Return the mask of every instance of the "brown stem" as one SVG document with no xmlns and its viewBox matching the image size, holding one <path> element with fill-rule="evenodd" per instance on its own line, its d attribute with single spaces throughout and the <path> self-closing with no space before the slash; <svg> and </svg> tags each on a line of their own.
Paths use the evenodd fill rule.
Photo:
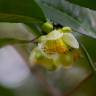
<svg viewBox="0 0 96 96">
<path fill-rule="evenodd" d="M 50 85 L 44 76 L 42 72 L 39 71 L 41 70 L 37 71 L 38 69 L 34 71 L 34 68 L 32 71 L 35 75 L 38 80 L 39 80 L 41 84 L 45 89 L 46 91 L 47 89 L 47 91 L 50 95 L 51 96 L 63 96 L 59 90 L 51 84 Z"/>
<path fill-rule="evenodd" d="M 89 79 L 91 78 L 93 74 L 91 73 L 93 72 L 89 72 L 89 74 L 76 86 L 74 87 L 76 88 L 74 88 L 69 92 L 65 94 L 65 92 L 63 96 L 71 96 L 71 94 L 72 94 L 80 88 L 81 86 L 82 85 Z"/>
<path fill-rule="evenodd" d="M 36 40 L 40 37 L 37 37 L 31 40 L 26 40 L 22 43 L 37 43 L 37 41 Z"/>
</svg>

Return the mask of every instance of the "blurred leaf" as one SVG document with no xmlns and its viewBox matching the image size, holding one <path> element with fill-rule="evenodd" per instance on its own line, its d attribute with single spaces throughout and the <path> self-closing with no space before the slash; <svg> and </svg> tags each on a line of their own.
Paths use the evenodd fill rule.
<svg viewBox="0 0 96 96">
<path fill-rule="evenodd" d="M 74 91 L 71 95 L 72 96 L 95 96 L 96 92 L 96 86 L 95 88 L 96 84 L 96 78 L 93 76 L 90 77 L 92 78 L 86 78 L 88 79 L 84 81 L 82 85 L 81 83 L 81 86 L 80 86 L 76 89 Z"/>
<path fill-rule="evenodd" d="M 33 22 L 37 23 L 35 22 L 41 23 L 45 21 L 45 18 L 42 11 L 39 6 L 38 6 L 34 0 L 0 0 L 0 22 L 15 22 L 30 23 L 35 23 Z"/>
<path fill-rule="evenodd" d="M 28 25 L 32 31 L 33 34 L 37 36 L 39 36 L 43 34 L 41 30 L 40 24 L 27 23 L 26 22 L 27 27 Z"/>
<path fill-rule="evenodd" d="M 96 72 L 96 51 L 95 48 L 96 50 L 95 42 L 96 44 L 96 39 L 95 39 L 88 37 L 84 36 L 80 36 L 81 46 L 84 51 L 87 58 L 93 71 L 94 71 L 95 74 Z"/>
<path fill-rule="evenodd" d="M 12 90 L 5 88 L 0 86 L 0 96 L 15 96 L 12 91 Z"/>
<path fill-rule="evenodd" d="M 89 8 L 94 9 L 96 10 L 96 0 L 66 0 L 75 4 L 77 4 L 81 6 Z"/>
<path fill-rule="evenodd" d="M 75 31 L 91 37 L 94 38 L 96 38 L 96 32 L 95 32 L 88 27 L 90 26 L 85 26 L 89 24 L 88 23 L 87 21 L 86 25 L 82 24 L 86 18 L 86 14 L 87 12 L 85 12 L 86 10 L 87 9 L 83 9 L 79 11 L 84 11 L 85 14 L 81 14 L 83 15 L 82 17 L 82 23 L 79 19 L 81 19 L 81 18 L 79 18 L 80 14 L 76 17 L 75 15 L 77 15 L 72 13 L 75 7 L 77 8 L 77 6 L 74 6 L 67 2 L 63 0 L 50 0 L 52 1 L 46 0 L 37 0 L 37 1 L 42 8 L 42 9 L 44 12 L 47 18 L 58 24 L 60 24 L 64 26 L 68 26 L 72 27 Z M 70 13 L 70 8 L 72 8 L 71 12 Z M 76 10 L 74 13 L 77 12 Z M 80 9 L 79 6 L 78 9 Z"/>
<path fill-rule="evenodd" d="M 8 44 L 17 44 L 22 43 L 20 44 L 27 43 L 32 43 L 32 41 L 31 40 L 27 41 L 29 40 L 21 40 L 13 38 L 0 38 L 0 47 L 1 47 Z"/>
<path fill-rule="evenodd" d="M 30 41 L 36 37 L 31 33 L 33 31 L 29 29 L 23 24 L 19 23 L 0 23 L 0 38 L 3 39 L 9 38 L 19 40 L 23 40 Z M 20 50 L 20 54 L 23 55 L 23 53 L 25 57 L 28 58 L 30 50 L 32 50 L 32 48 L 33 48 L 35 44 L 30 42 L 31 43 L 22 43 L 24 44 L 20 43 L 18 43 L 20 44 L 16 43 L 11 44 L 18 50 Z M 3 45 L 0 47 L 3 47 L 4 43 Z M 11 43 L 6 43 L 9 44 Z M 1 41 L 0 43 L 1 45 Z"/>
</svg>

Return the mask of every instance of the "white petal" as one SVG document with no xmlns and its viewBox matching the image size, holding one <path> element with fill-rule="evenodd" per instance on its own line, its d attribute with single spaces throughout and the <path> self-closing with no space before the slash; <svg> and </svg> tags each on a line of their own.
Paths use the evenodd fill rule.
<svg viewBox="0 0 96 96">
<path fill-rule="evenodd" d="M 64 33 L 63 38 L 64 42 L 70 46 L 70 47 L 75 48 L 79 48 L 79 44 L 75 37 L 74 37 L 72 33 Z"/>
<path fill-rule="evenodd" d="M 53 31 L 49 33 L 46 37 L 47 37 L 47 40 L 55 40 L 63 36 L 63 33 L 62 33 L 57 30 L 53 30 Z"/>
<path fill-rule="evenodd" d="M 46 36 L 44 35 L 45 36 L 41 36 L 39 39 L 40 42 L 45 42 L 46 40 Z"/>
</svg>

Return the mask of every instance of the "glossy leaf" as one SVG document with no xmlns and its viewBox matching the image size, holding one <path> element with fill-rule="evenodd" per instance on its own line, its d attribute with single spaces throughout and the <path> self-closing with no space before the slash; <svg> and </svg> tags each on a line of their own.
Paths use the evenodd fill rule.
<svg viewBox="0 0 96 96">
<path fill-rule="evenodd" d="M 30 23 L 37 23 L 35 22 L 41 23 L 45 21 L 45 18 L 43 14 L 41 9 L 40 8 L 36 3 L 34 0 L 13 0 L 15 1 L 11 0 L 0 0 L 0 22 L 15 22 Z"/>
<path fill-rule="evenodd" d="M 64 0 L 50 0 L 52 1 L 46 0 L 37 0 L 37 1 L 41 6 L 47 18 L 58 24 L 65 26 L 69 26 L 73 28 L 74 31 L 75 29 L 75 31 L 85 35 L 89 36 L 93 38 L 96 38 L 96 34 L 92 29 L 91 31 L 90 24 L 90 23 L 85 21 L 88 17 L 89 12 L 88 11 L 90 10 L 84 9 L 80 9 L 82 8 L 73 5 L 69 3 Z M 76 12 L 75 8 L 76 9 L 78 10 Z M 75 11 L 73 12 L 74 9 Z"/>
</svg>

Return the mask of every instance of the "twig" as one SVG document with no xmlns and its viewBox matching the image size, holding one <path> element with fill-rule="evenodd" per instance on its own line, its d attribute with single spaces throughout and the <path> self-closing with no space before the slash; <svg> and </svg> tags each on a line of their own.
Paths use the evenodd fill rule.
<svg viewBox="0 0 96 96">
<path fill-rule="evenodd" d="M 31 40 L 26 40 L 23 42 L 20 43 L 37 43 L 37 41 L 36 41 L 39 37 L 39 36 Z"/>
<path fill-rule="evenodd" d="M 41 73 L 39 69 L 34 69 L 36 70 L 33 69 L 32 71 L 35 75 L 38 80 L 39 80 L 42 85 L 42 87 L 43 85 L 46 91 L 47 89 L 47 91 L 50 95 L 51 96 L 63 96 L 59 90 L 51 84 L 48 83 L 48 82 L 42 73 L 42 71 Z M 38 72 L 38 70 L 39 70 L 39 71 Z"/>
<path fill-rule="evenodd" d="M 65 94 L 65 92 L 63 96 L 70 96 L 82 86 L 80 85 L 83 85 L 87 80 L 91 78 L 93 74 L 92 73 L 91 71 L 77 86 L 74 87 L 76 88 L 74 88 L 69 92 Z"/>
</svg>

